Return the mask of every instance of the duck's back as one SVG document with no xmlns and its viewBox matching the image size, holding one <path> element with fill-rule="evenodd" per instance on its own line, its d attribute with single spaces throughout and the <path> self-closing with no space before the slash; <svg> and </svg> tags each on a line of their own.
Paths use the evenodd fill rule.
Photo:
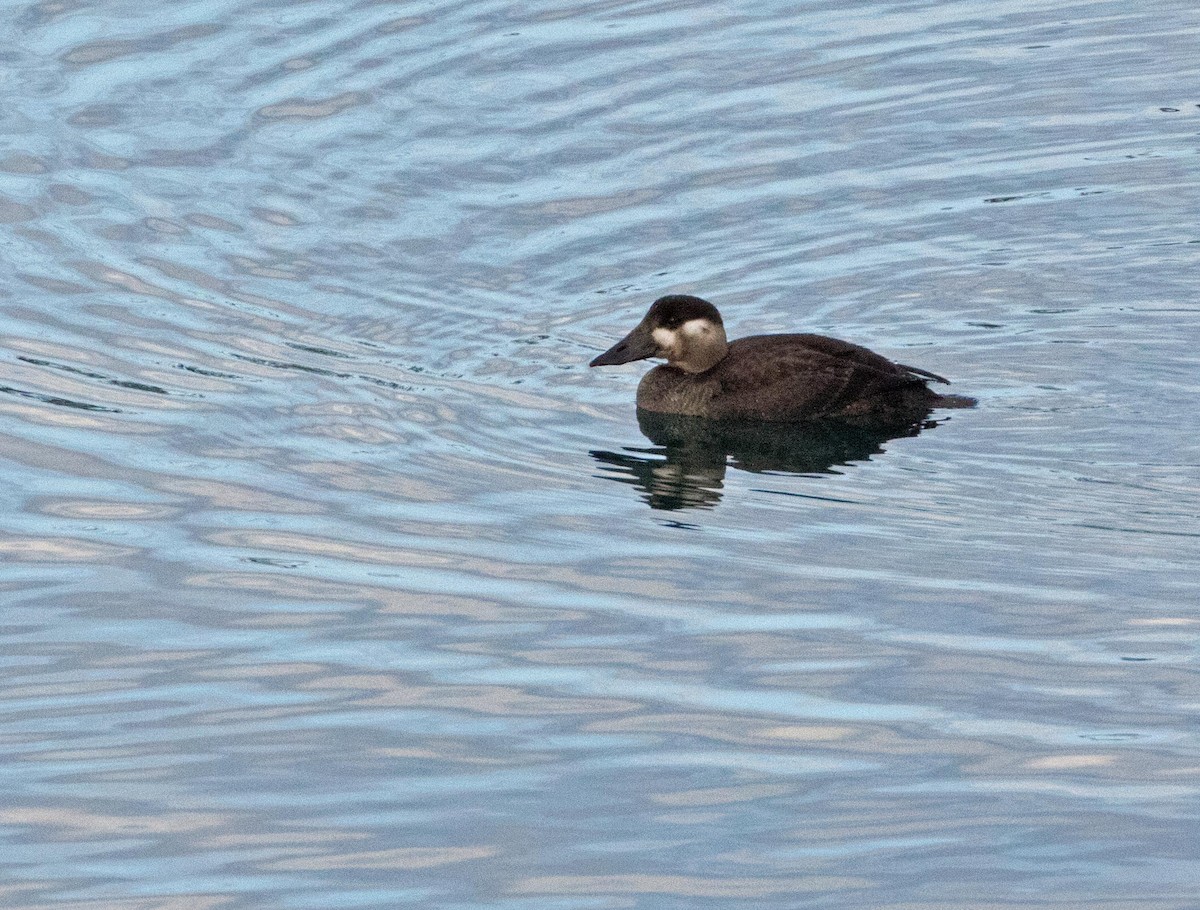
<svg viewBox="0 0 1200 910">
<path fill-rule="evenodd" d="M 926 387 L 928 380 L 946 381 L 939 376 L 895 363 L 863 347 L 824 336 L 807 334 L 755 335 L 731 342 L 727 356 L 704 373 L 690 374 L 672 366 L 659 366 L 647 373 L 638 388 L 637 404 L 645 410 L 722 419 L 747 419 L 793 421 L 829 418 L 877 420 L 900 420 L 932 408 L 941 397 Z"/>
</svg>

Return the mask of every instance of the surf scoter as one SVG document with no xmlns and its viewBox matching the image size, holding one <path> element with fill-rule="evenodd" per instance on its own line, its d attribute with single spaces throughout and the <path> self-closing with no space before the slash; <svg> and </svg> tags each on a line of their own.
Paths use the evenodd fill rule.
<svg viewBox="0 0 1200 910">
<path fill-rule="evenodd" d="M 667 295 L 656 300 L 640 323 L 625 337 L 589 363 L 591 367 L 621 364 L 648 358 L 666 358 L 667 364 L 657 366 L 643 377 L 637 391 L 637 408 L 647 411 L 724 420 L 807 421 L 831 419 L 861 422 L 901 422 L 923 418 L 935 407 L 971 407 L 974 399 L 937 393 L 928 387 L 928 382 L 948 383 L 947 379 L 925 370 L 893 362 L 861 346 L 816 334 L 779 334 L 751 336 L 728 342 L 720 313 L 710 302 L 691 295 Z"/>
</svg>

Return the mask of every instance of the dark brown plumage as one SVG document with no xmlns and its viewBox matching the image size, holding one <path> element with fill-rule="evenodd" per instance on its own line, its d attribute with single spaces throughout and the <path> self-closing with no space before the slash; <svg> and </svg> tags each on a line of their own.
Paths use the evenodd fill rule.
<svg viewBox="0 0 1200 910">
<path fill-rule="evenodd" d="M 940 395 L 927 387 L 930 381 L 944 383 L 949 381 L 928 371 L 894 362 L 859 345 L 809 333 L 751 336 L 727 343 L 720 314 L 706 301 L 683 294 L 658 299 L 640 324 L 621 341 L 591 363 L 595 366 L 663 355 L 669 362 L 648 372 L 638 387 L 637 406 L 647 411 L 721 419 L 740 419 L 795 422 L 827 419 L 895 423 L 920 419 L 935 407 L 962 407 L 974 404 L 971 398 Z"/>
</svg>

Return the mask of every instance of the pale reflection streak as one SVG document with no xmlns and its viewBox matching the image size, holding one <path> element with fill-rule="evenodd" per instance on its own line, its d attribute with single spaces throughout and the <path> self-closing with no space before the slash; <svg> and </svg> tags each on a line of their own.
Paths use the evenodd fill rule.
<svg viewBox="0 0 1200 910">
<path fill-rule="evenodd" d="M 444 847 L 412 847 L 350 853 L 315 853 L 311 855 L 256 863 L 256 868 L 267 871 L 372 870 L 411 870 L 431 868 L 483 859 L 497 855 L 501 851 L 495 846 L 448 846 Z"/>
<path fill-rule="evenodd" d="M 871 888 L 872 879 L 846 876 L 786 876 L 759 878 L 726 876 L 714 877 L 644 874 L 615 874 L 611 875 L 567 875 L 528 877 L 513 884 L 508 891 L 515 894 L 628 895 L 659 895 L 713 899 L 719 898 L 741 900 L 767 897 L 782 894 L 836 891 Z"/>
<path fill-rule="evenodd" d="M 331 670 L 318 678 L 297 684 L 298 691 L 339 694 L 343 703 L 368 708 L 435 708 L 498 716 L 551 717 L 558 715 L 600 715 L 632 712 L 637 706 L 636 701 L 595 695 L 575 698 L 565 694 L 546 695 L 513 686 L 454 684 L 408 684 L 394 674 L 341 674 Z"/>
<path fill-rule="evenodd" d="M 527 622 L 560 618 L 564 621 L 580 618 L 586 614 L 569 610 L 554 610 L 465 595 L 440 592 L 415 592 L 393 587 L 301 577 L 294 573 L 209 572 L 186 575 L 181 580 L 184 585 L 204 591 L 222 591 L 261 595 L 290 604 L 307 602 L 347 604 L 355 608 L 374 607 L 386 614 L 408 617 L 427 616 L 431 618 L 463 617 L 482 622 Z M 272 625 L 319 624 L 338 614 L 331 611 L 320 610 L 295 613 L 275 607 L 271 609 L 242 609 L 235 623 L 269 629 Z"/>
<path fill-rule="evenodd" d="M 32 902 L 28 904 L 17 902 L 11 903 L 12 910 L 21 910 L 25 907 L 42 907 L 51 906 L 56 910 L 219 910 L 236 905 L 240 899 L 237 895 L 214 894 L 209 892 L 169 896 L 158 895 L 142 898 L 109 898 L 74 900 L 62 900 L 56 896 L 60 882 L 55 880 L 29 882 L 8 890 L 0 886 L 0 898 L 7 894 L 27 894 Z M 42 891 L 46 893 L 46 904 L 40 899 Z"/>
<path fill-rule="evenodd" d="M 369 492 L 377 496 L 394 497 L 415 502 L 428 503 L 450 502 L 454 493 L 443 484 L 398 472 L 386 467 L 335 461 L 308 460 L 294 463 L 288 468 L 296 474 L 320 480 L 322 484 L 342 491 Z M 457 530 L 447 523 L 439 529 L 442 536 L 451 537 L 465 533 L 461 528 Z"/>
<path fill-rule="evenodd" d="M 43 426 L 125 436 L 151 436 L 165 432 L 165 427 L 157 425 L 138 423 L 109 416 L 101 412 L 64 407 L 15 403 L 0 396 L 0 413 L 9 417 L 13 425 Z M 68 460 L 74 460 L 78 453 L 73 450 L 67 455 Z"/>
<path fill-rule="evenodd" d="M 319 504 L 308 500 L 274 494 L 248 485 L 210 479 L 190 479 L 160 474 L 151 474 L 148 485 L 163 492 L 188 496 L 204 501 L 213 508 L 290 515 L 319 514 L 326 510 Z"/>
<path fill-rule="evenodd" d="M 782 723 L 778 720 L 744 713 L 706 713 L 699 711 L 683 711 L 666 713 L 647 711 L 638 715 L 615 719 L 599 719 L 588 723 L 584 729 L 591 732 L 610 733 L 645 733 L 669 738 L 673 735 L 695 737 L 720 743 L 744 745 L 812 745 L 818 743 L 841 743 L 855 735 L 858 727 L 845 725 L 809 725 Z"/>
<path fill-rule="evenodd" d="M 96 521 L 157 521 L 176 518 L 183 512 L 180 508 L 164 504 L 142 503 L 127 501 L 109 501 L 90 499 L 46 498 L 31 498 L 28 504 L 28 511 L 66 519 Z"/>
<path fill-rule="evenodd" d="M 699 788 L 671 793 L 650 794 L 650 800 L 664 806 L 681 807 L 720 806 L 797 793 L 798 788 L 794 786 L 771 784 L 752 784 L 742 786 L 711 788 Z"/>
<path fill-rule="evenodd" d="M 0 559 L 16 562 L 51 562 L 72 563 L 81 562 L 90 563 L 105 562 L 128 557 L 142 551 L 138 548 L 108 544 L 83 539 L 42 535 L 34 537 L 0 533 Z"/>
<path fill-rule="evenodd" d="M 148 815 L 131 813 L 122 815 L 101 813 L 80 808 L 61 808 L 33 805 L 0 807 L 0 824 L 46 827 L 54 840 L 89 840 L 107 836 L 132 837 L 186 833 L 194 835 L 228 826 L 230 818 L 226 813 L 161 811 Z"/>
</svg>

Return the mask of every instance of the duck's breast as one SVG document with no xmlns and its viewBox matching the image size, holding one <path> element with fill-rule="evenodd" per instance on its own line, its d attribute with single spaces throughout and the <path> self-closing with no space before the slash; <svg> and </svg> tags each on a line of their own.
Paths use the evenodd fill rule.
<svg viewBox="0 0 1200 910">
<path fill-rule="evenodd" d="M 714 397 L 720 393 L 721 386 L 719 380 L 713 376 L 714 370 L 699 374 L 690 374 L 670 365 L 660 365 L 651 370 L 642 378 L 637 391 L 637 405 L 640 409 L 660 413 L 707 417 L 718 416 L 712 413 Z"/>
</svg>

